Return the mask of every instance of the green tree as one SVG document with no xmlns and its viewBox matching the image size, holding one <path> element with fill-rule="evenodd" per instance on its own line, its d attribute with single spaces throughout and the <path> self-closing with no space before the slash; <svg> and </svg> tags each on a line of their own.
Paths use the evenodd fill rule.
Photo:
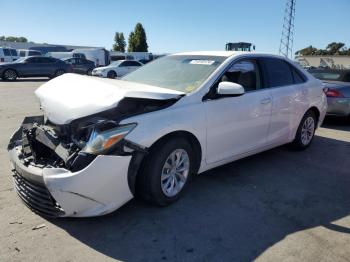
<svg viewBox="0 0 350 262">
<path fill-rule="evenodd" d="M 114 40 L 115 42 L 113 46 L 113 51 L 125 52 L 126 42 L 124 36 L 125 35 L 121 32 L 120 34 L 120 32 L 116 32 L 115 35 Z"/>
<path fill-rule="evenodd" d="M 1 35 L 0 40 L 4 41 L 13 42 L 28 42 L 27 38 L 23 37 L 16 37 L 12 36 L 4 37 L 6 36 L 2 36 Z"/>
<path fill-rule="evenodd" d="M 18 42 L 26 42 L 24 43 L 28 42 L 27 38 L 23 37 L 18 37 Z"/>
<path fill-rule="evenodd" d="M 318 49 L 310 45 L 310 46 L 303 49 L 299 50 L 294 54 L 299 55 L 304 55 L 302 56 L 311 55 L 315 55 L 317 53 Z"/>
<path fill-rule="evenodd" d="M 148 52 L 148 47 L 146 33 L 141 23 L 137 23 L 133 32 L 130 33 L 128 41 L 128 51 L 131 52 Z"/>
<path fill-rule="evenodd" d="M 345 46 L 345 44 L 340 42 L 333 42 L 329 44 L 328 44 L 326 48 L 330 55 L 336 55 L 340 53 L 341 50 L 342 52 Z"/>
<path fill-rule="evenodd" d="M 135 36 L 134 32 L 132 32 L 129 34 L 128 43 L 128 52 L 134 52 L 135 50 Z"/>
</svg>

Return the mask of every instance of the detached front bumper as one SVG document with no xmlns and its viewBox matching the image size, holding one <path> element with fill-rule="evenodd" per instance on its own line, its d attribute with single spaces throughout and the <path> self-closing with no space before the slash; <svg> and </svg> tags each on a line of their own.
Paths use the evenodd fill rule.
<svg viewBox="0 0 350 262">
<path fill-rule="evenodd" d="M 87 166 L 83 169 L 75 173 L 63 168 L 57 168 L 38 166 L 31 164 L 26 165 L 21 158 L 21 145 L 17 145 L 9 151 L 11 161 L 13 165 L 13 175 L 16 190 L 19 196 L 27 206 L 35 212 L 42 215 L 52 217 L 84 217 L 104 215 L 115 210 L 133 198 L 128 183 L 128 172 L 131 156 L 99 155 Z"/>
</svg>

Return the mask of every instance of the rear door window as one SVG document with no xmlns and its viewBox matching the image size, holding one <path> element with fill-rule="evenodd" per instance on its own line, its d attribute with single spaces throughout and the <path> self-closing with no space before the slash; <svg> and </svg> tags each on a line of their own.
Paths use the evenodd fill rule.
<svg viewBox="0 0 350 262">
<path fill-rule="evenodd" d="M 129 61 L 125 61 L 123 62 L 118 66 L 121 67 L 125 67 L 129 66 L 129 62 L 128 64 Z"/>
<path fill-rule="evenodd" d="M 41 63 L 55 63 L 56 61 L 56 59 L 49 57 L 41 57 L 39 58 Z"/>
<path fill-rule="evenodd" d="M 40 58 L 36 57 L 31 57 L 25 60 L 29 63 L 36 63 L 34 64 L 40 63 Z"/>
<path fill-rule="evenodd" d="M 129 66 L 140 66 L 139 62 L 133 61 L 129 61 Z"/>
<path fill-rule="evenodd" d="M 41 55 L 41 53 L 37 51 L 30 51 L 28 52 L 29 56 L 36 56 Z"/>
<path fill-rule="evenodd" d="M 292 85 L 294 84 L 293 75 L 292 71 L 288 63 L 285 61 L 281 59 L 275 58 L 263 58 L 261 59 L 263 66 L 266 80 L 269 87 L 276 87 Z"/>
</svg>

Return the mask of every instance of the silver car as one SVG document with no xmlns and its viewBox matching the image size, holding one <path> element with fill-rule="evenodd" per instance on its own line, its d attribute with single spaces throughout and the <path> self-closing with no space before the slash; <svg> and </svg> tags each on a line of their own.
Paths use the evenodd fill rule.
<svg viewBox="0 0 350 262">
<path fill-rule="evenodd" d="M 323 81 L 325 85 L 325 90 L 327 97 L 328 106 L 327 115 L 332 116 L 350 117 L 350 70 L 326 69 L 317 69 L 308 71 L 315 77 Z"/>
</svg>

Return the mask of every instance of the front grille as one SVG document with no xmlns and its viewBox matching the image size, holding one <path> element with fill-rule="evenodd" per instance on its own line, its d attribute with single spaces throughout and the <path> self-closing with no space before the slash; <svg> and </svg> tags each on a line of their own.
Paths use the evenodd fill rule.
<svg viewBox="0 0 350 262">
<path fill-rule="evenodd" d="M 26 179 L 20 176 L 15 170 L 13 175 L 14 179 L 14 182 L 17 193 L 23 202 L 34 212 L 40 215 L 48 217 L 56 217 L 64 215 L 64 211 L 62 209 L 53 198 L 45 186 L 40 185 L 30 182 Z"/>
</svg>

